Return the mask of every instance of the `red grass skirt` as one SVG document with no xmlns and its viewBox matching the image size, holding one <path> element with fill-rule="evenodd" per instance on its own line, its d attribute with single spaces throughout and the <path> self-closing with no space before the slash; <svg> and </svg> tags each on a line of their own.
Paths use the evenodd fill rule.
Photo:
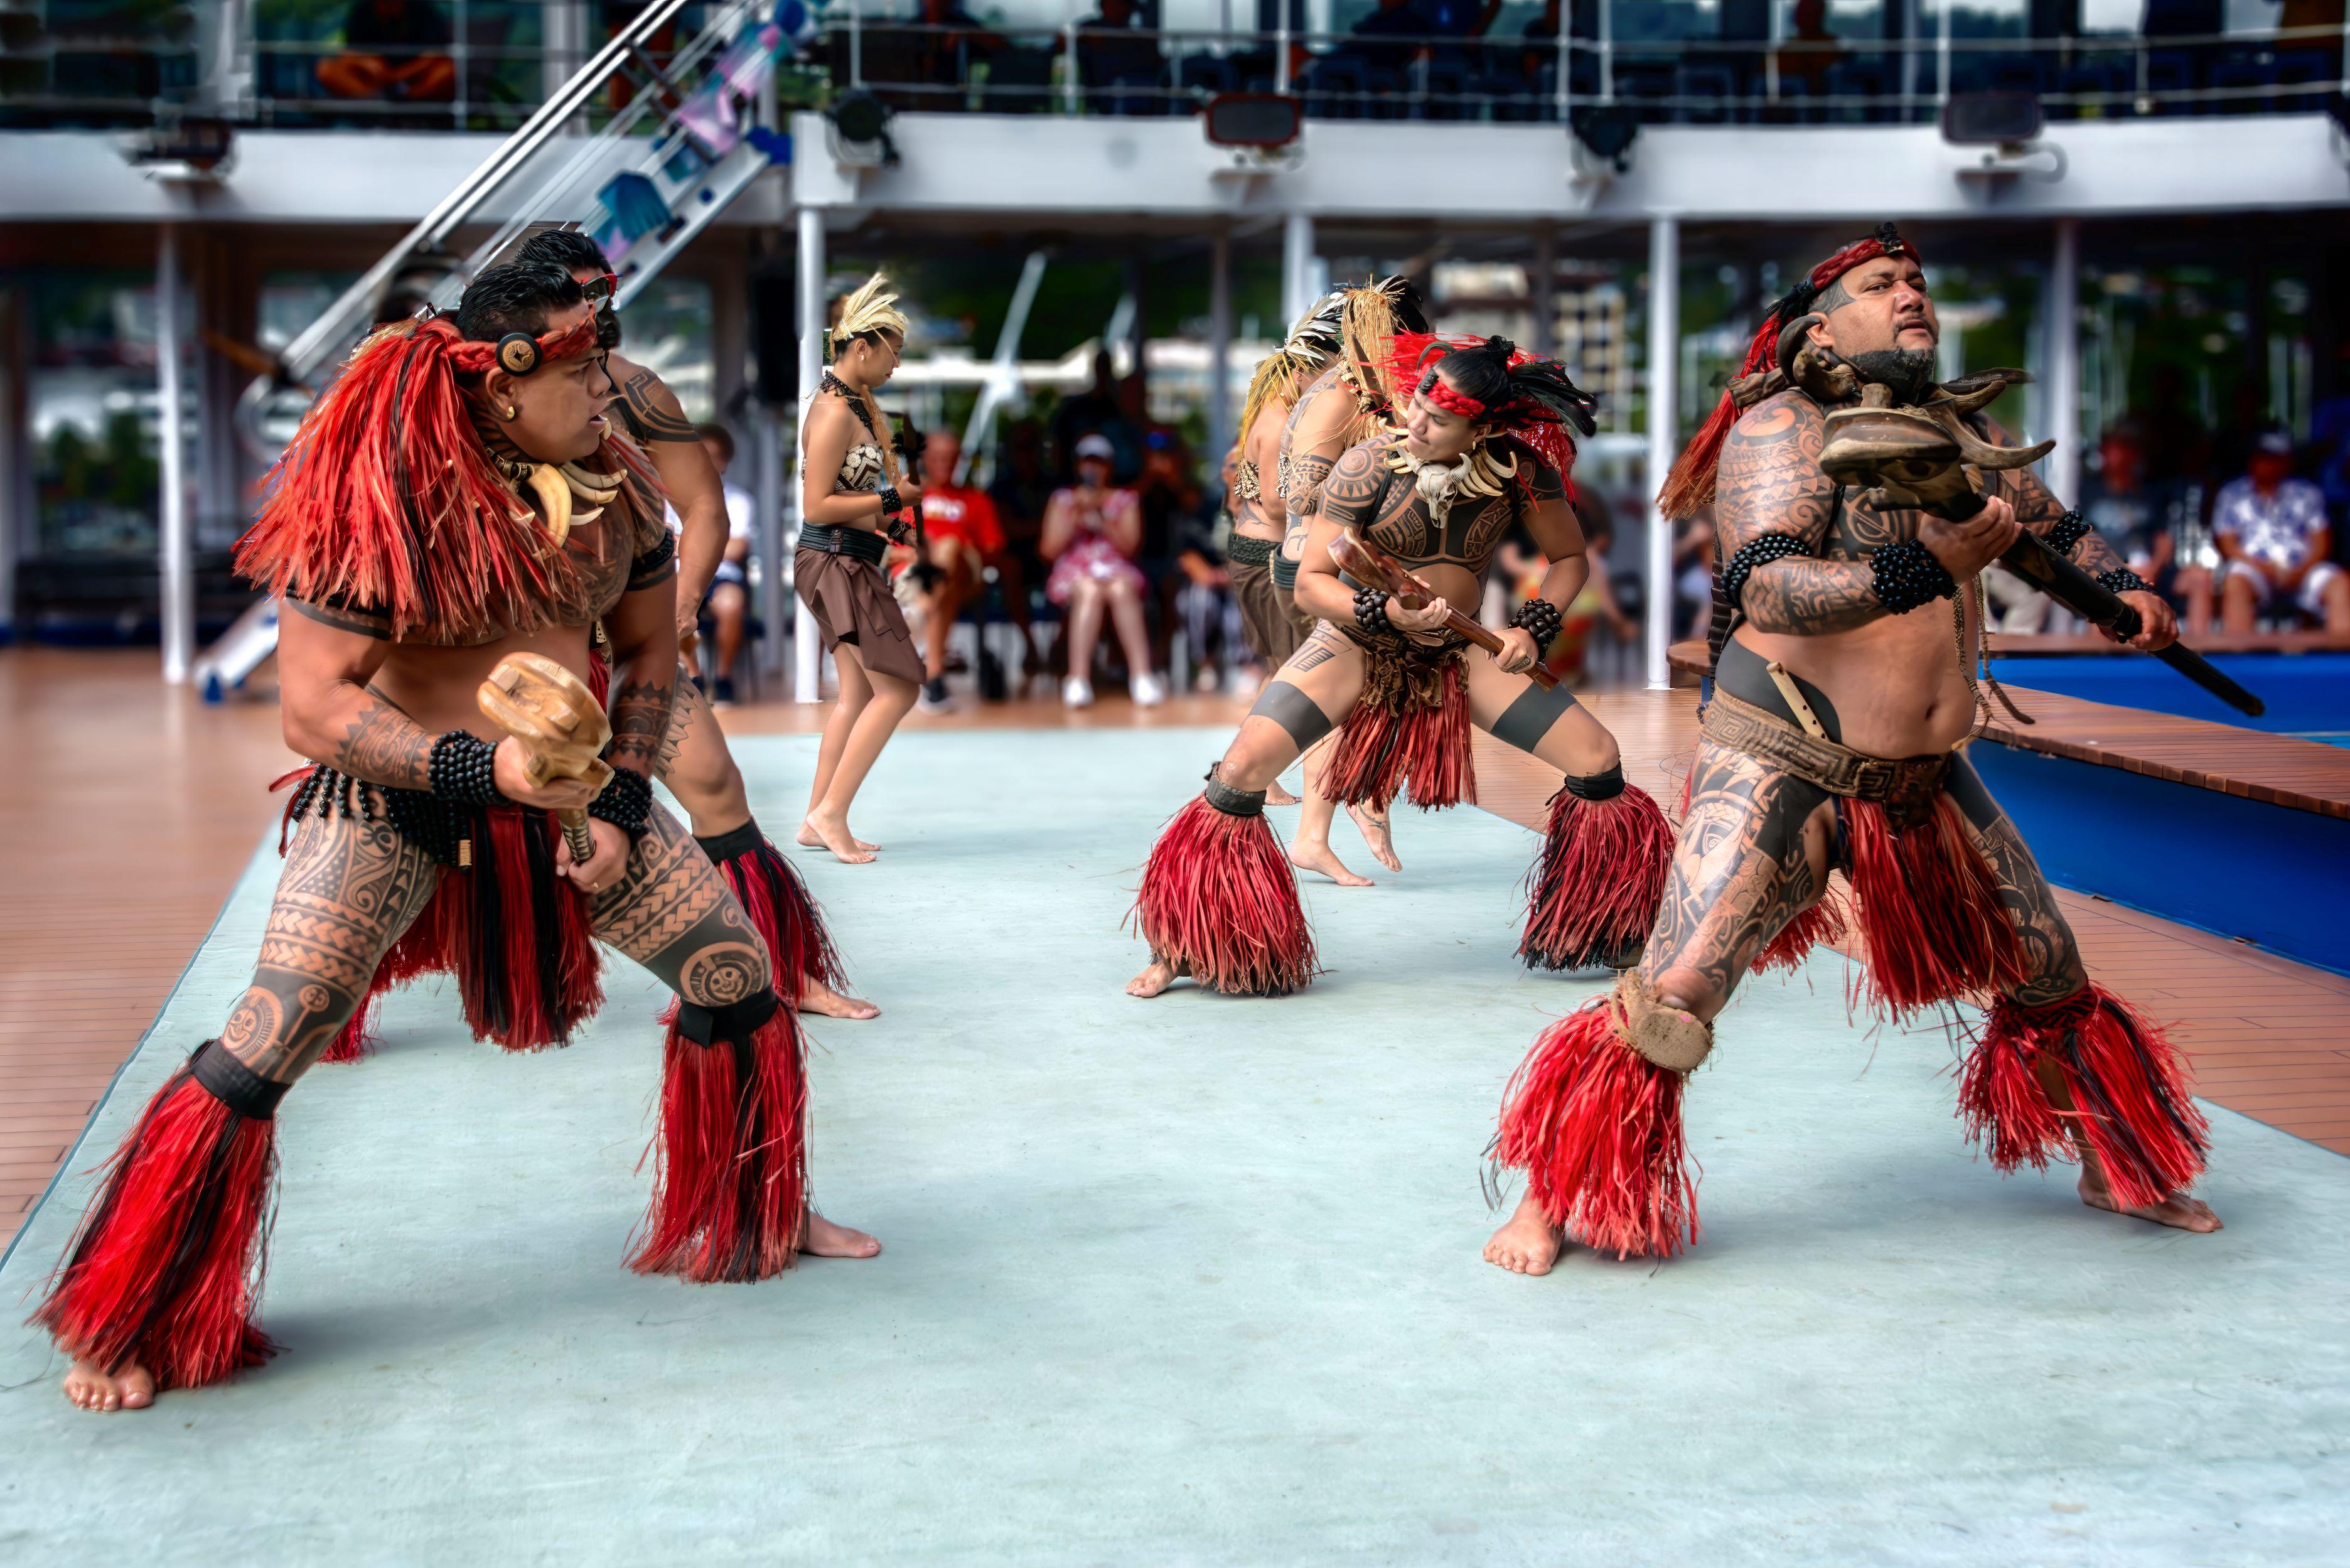
<svg viewBox="0 0 2350 1568">
<path fill-rule="evenodd" d="M 1673 831 L 1655 800 L 1641 789 L 1627 786 L 1611 798 L 1586 800 L 1564 786 L 1552 797 L 1543 849 L 1528 878 L 1528 909 L 1519 955 L 1529 968 L 1556 971 L 1624 962 L 1637 955 L 1655 921 L 1672 861 Z"/>
<path fill-rule="evenodd" d="M 1422 809 L 1441 809 L 1477 800 L 1464 669 L 1457 649 L 1450 649 L 1440 662 L 1412 662 L 1385 648 L 1366 648 L 1367 673 L 1364 693 L 1344 720 L 1318 784 L 1326 797 L 1348 805 L 1367 805 L 1382 815 L 1397 794 L 1408 792 L 1409 803 Z"/>
<path fill-rule="evenodd" d="M 182 1067 L 156 1093 L 107 1168 L 105 1183 L 34 1319 L 69 1355 L 110 1371 L 134 1361 L 147 1368 L 159 1388 L 201 1386 L 266 1360 L 276 1348 L 254 1322 L 265 1268 L 266 1241 L 275 1174 L 274 1120 L 247 1118 L 233 1111 Z"/>
<path fill-rule="evenodd" d="M 807 1097 L 802 1040 L 793 1008 L 779 1002 L 773 1014 L 753 1028 L 718 1026 L 708 1044 L 692 1038 L 674 1008 L 668 1019 L 660 1125 L 652 1152 L 657 1166 L 655 1191 L 630 1266 L 639 1272 L 673 1274 L 700 1282 L 741 1282 L 767 1278 L 793 1262 L 807 1203 L 805 1123 Z"/>
<path fill-rule="evenodd" d="M 1962 1075 L 1960 1110 L 1971 1139 L 1987 1142 L 1992 1163 L 2002 1171 L 2075 1158 L 2077 1137 L 2096 1155 L 2116 1201 L 2126 1208 L 2154 1204 L 2191 1187 L 2205 1167 L 2209 1126 L 2189 1095 L 2179 1053 L 2163 1032 L 2104 988 L 2091 983 L 2063 1002 L 2031 1009 L 2003 999 L 1994 1003 Z M 2059 1110 L 2040 1074 L 2043 1065 L 2062 1080 L 2073 1109 Z"/>
<path fill-rule="evenodd" d="M 842 965 L 819 907 L 795 872 L 753 821 L 733 833 L 698 839 L 766 945 L 779 993 L 795 1003 L 801 985 L 811 981 L 837 989 L 846 984 Z"/>
<path fill-rule="evenodd" d="M 1300 903 L 1294 873 L 1269 823 L 1261 815 L 1237 815 L 1219 811 L 1203 795 L 1196 797 L 1171 819 L 1151 851 L 1130 919 L 1139 925 L 1155 957 L 1189 971 L 1202 985 L 1230 995 L 1281 996 L 1305 987 L 1318 969 L 1313 939 Z"/>
<path fill-rule="evenodd" d="M 1671 1257 L 1698 1234 L 1694 1177 L 1685 1146 L 1681 1108 L 1683 1076 L 1641 1057 L 1619 1032 L 1613 995 L 1599 998 L 1545 1029 L 1518 1069 L 1506 1093 L 1493 1157 L 1498 1166 L 1525 1170 L 1528 1189 L 1550 1221 L 1589 1247 L 1626 1256 Z"/>
</svg>

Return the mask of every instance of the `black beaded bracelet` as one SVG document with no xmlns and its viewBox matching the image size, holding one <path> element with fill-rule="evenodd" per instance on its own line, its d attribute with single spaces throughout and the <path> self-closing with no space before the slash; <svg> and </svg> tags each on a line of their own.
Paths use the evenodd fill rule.
<svg viewBox="0 0 2350 1568">
<path fill-rule="evenodd" d="M 619 826 L 634 839 L 649 832 L 652 796 L 650 784 L 644 775 L 629 768 L 615 766 L 609 782 L 587 808 L 588 815 Z"/>
<path fill-rule="evenodd" d="M 1939 598 L 1948 598 L 1956 593 L 1958 583 L 1921 541 L 1911 539 L 1877 549 L 1871 557 L 1873 576 L 1872 591 L 1890 614 L 1903 614 Z"/>
<path fill-rule="evenodd" d="M 2058 555 L 2069 556 L 2081 538 L 2095 531 L 2078 512 L 2067 512 L 2051 525 L 2043 538 L 2046 546 Z"/>
<path fill-rule="evenodd" d="M 1385 636 L 1396 635 L 1396 630 L 1388 619 L 1388 593 L 1381 589 L 1367 587 L 1357 590 L 1354 597 L 1355 615 L 1358 628 L 1372 634 Z"/>
<path fill-rule="evenodd" d="M 2150 586 L 2127 567 L 2116 567 L 2096 575 L 2095 580 L 2109 592 L 2118 595 L 2128 592 L 2153 592 Z"/>
<path fill-rule="evenodd" d="M 1558 637 L 1563 627 L 1564 615 L 1557 606 L 1537 596 L 1519 606 L 1510 620 L 1512 625 L 1528 631 L 1534 640 L 1538 652 L 1548 649 Z"/>
<path fill-rule="evenodd" d="M 1743 587 L 1754 568 L 1784 557 L 1814 555 L 1811 545 L 1794 535 L 1774 533 L 1761 535 L 1742 545 L 1721 567 L 1721 587 L 1725 603 L 1739 608 Z"/>
<path fill-rule="evenodd" d="M 462 730 L 444 732 L 434 741 L 430 755 L 428 775 L 431 794 L 441 799 L 462 805 L 487 805 L 502 798 L 494 778 L 495 745 Z"/>
<path fill-rule="evenodd" d="M 893 516 L 903 510 L 906 504 L 900 493 L 894 486 L 883 488 L 879 493 L 881 501 L 881 515 L 886 518 Z"/>
</svg>

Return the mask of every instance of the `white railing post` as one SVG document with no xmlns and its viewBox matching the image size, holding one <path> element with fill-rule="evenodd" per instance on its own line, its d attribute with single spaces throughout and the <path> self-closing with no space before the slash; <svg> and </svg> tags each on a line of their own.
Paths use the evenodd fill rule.
<svg viewBox="0 0 2350 1568">
<path fill-rule="evenodd" d="M 862 0 L 850 0 L 848 11 L 850 87 L 856 88 L 863 87 L 862 60 Z"/>
<path fill-rule="evenodd" d="M 2046 318 L 2046 351 L 2049 357 L 2047 432 L 2057 443 L 2045 461 L 2044 480 L 2060 503 L 2068 506 L 2078 503 L 2082 446 L 2080 424 L 2081 353 L 2078 314 L 2080 271 L 2079 248 L 2080 221 L 2076 215 L 2055 220 Z"/>
<path fill-rule="evenodd" d="M 1560 0 L 1560 13 L 1556 48 L 1555 99 L 1557 120 L 1563 125 L 1571 123 L 1572 98 L 1572 64 L 1573 0 Z"/>
<path fill-rule="evenodd" d="M 1614 48 L 1613 0 L 1598 0 L 1598 46 L 1599 66 L 1597 89 L 1598 101 L 1604 105 L 1612 105 L 1616 100 L 1613 69 Z M 1562 29 L 1571 29 L 1572 0 L 1562 0 Z"/>
<path fill-rule="evenodd" d="M 804 429 L 808 409 L 821 384 L 825 365 L 824 341 L 828 327 L 827 308 L 827 238 L 822 210 L 802 205 L 797 213 L 798 417 L 794 422 L 797 448 L 790 469 L 795 497 L 794 514 L 799 515 L 796 497 L 806 493 L 800 472 L 805 460 Z M 816 620 L 804 601 L 797 601 L 794 619 L 795 701 L 811 703 L 820 701 L 821 654 Z"/>
<path fill-rule="evenodd" d="M 1288 325 L 1300 317 L 1314 301 L 1312 268 L 1316 243 L 1314 215 L 1301 211 L 1292 211 L 1285 215 L 1284 232 L 1283 315 L 1278 329 L 1284 332 Z"/>
<path fill-rule="evenodd" d="M 160 448 L 159 576 L 162 675 L 168 684 L 185 684 L 194 652 L 192 563 L 187 511 L 182 375 L 181 294 L 177 223 L 159 224 L 156 267 L 158 440 Z"/>
<path fill-rule="evenodd" d="M 1234 440 L 1230 382 L 1230 355 L 1232 327 L 1231 276 L 1231 239 L 1229 232 L 1220 230 L 1211 240 L 1210 294 L 1210 348 L 1206 397 L 1209 452 L 1219 464 Z"/>
<path fill-rule="evenodd" d="M 1275 0 L 1277 14 L 1275 36 L 1274 91 L 1284 95 L 1290 92 L 1292 84 L 1291 65 L 1292 31 L 1291 26 L 1291 7 L 1297 0 Z"/>
<path fill-rule="evenodd" d="M 1937 47 L 1937 114 L 1939 118 L 1950 97 L 1952 59 L 1952 0 L 1937 0 L 1939 19 Z"/>
<path fill-rule="evenodd" d="M 1650 498 L 1645 671 L 1648 687 L 1659 690 L 1669 686 L 1669 651 L 1673 629 L 1673 524 L 1656 501 L 1678 452 L 1678 390 L 1679 318 L 1678 292 L 1679 256 L 1678 218 L 1663 214 L 1651 219 L 1648 272 L 1648 427 L 1647 486 Z"/>
<path fill-rule="evenodd" d="M 1066 0 L 1063 85 L 1062 95 L 1065 113 L 1074 116 L 1080 112 L 1079 62 L 1076 0 Z"/>
</svg>

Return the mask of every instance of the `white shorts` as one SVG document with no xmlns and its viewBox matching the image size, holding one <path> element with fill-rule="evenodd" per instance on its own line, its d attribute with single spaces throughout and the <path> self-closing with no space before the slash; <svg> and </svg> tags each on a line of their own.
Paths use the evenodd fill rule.
<svg viewBox="0 0 2350 1568">
<path fill-rule="evenodd" d="M 2340 564 L 2325 560 L 2315 565 L 2303 578 L 2297 591 L 2292 595 L 2293 606 L 2308 616 L 2322 619 L 2324 614 L 2324 595 L 2328 585 L 2344 574 Z M 2241 577 L 2252 585 L 2260 609 L 2273 609 L 2284 591 L 2248 561 L 2232 559 L 2222 562 L 2219 583 L 2223 587 L 2229 580 Z"/>
</svg>

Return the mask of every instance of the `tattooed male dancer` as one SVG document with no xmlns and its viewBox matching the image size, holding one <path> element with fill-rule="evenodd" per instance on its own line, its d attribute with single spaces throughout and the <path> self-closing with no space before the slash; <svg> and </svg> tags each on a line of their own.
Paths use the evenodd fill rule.
<svg viewBox="0 0 2350 1568">
<path fill-rule="evenodd" d="M 2219 1220 L 2187 1190 L 2203 1168 L 2206 1132 L 2170 1044 L 2127 1004 L 2087 979 L 2077 946 L 2027 847 L 1961 754 L 1979 708 L 1973 673 L 1981 613 L 1974 578 L 2028 526 L 2118 593 L 2143 617 L 2142 649 L 2174 639 L 2172 612 L 2025 469 L 1984 474 L 1992 490 L 1978 515 L 1964 524 L 1834 483 L 1821 468 L 1826 407 L 1875 381 L 1905 405 L 1932 400 L 1938 325 L 1918 256 L 1889 224 L 1820 265 L 1765 320 L 1731 390 L 1673 471 L 1661 503 L 1675 516 L 1715 506 L 1719 602 L 1728 612 L 1668 892 L 1639 965 L 1607 998 L 1547 1030 L 1520 1069 L 1503 1116 L 1497 1159 L 1529 1172 L 1525 1198 L 1484 1250 L 1487 1260 L 1520 1273 L 1547 1272 L 1566 1233 L 1618 1254 L 1669 1255 L 1698 1232 L 1679 1124 L 1681 1085 L 1712 1048 L 1712 1023 L 1748 969 L 1794 962 L 1841 929 L 1847 911 L 1822 902 L 1832 866 L 1847 871 L 1871 996 L 1892 1017 L 1965 999 L 1989 1013 L 1962 1075 L 1961 1112 L 2001 1170 L 2078 1155 L 2085 1203 L 2192 1231 L 2218 1230 Z M 1851 369 L 1848 381 L 1777 369 L 1782 334 L 1804 322 L 1804 352 Z M 1985 441 L 2003 439 L 1987 420 L 1970 415 Z"/>
<path fill-rule="evenodd" d="M 798 1009 L 837 1018 L 867 1019 L 879 1012 L 870 1002 L 841 993 L 841 967 L 817 905 L 754 820 L 740 770 L 704 694 L 681 668 L 672 725 L 660 748 L 658 776 L 687 808 L 696 839 L 760 926 L 781 973 L 799 976 Z M 613 406 L 651 464 L 681 520 L 678 547 L 678 628 L 681 645 L 691 644 L 702 600 L 724 556 L 729 530 L 721 481 L 681 402 L 656 373 L 619 354 L 620 321 L 611 305 L 612 270 L 599 246 L 582 232 L 555 229 L 536 234 L 519 250 L 519 260 L 560 267 L 595 296 L 599 342 L 619 397 Z M 815 848 L 822 843 L 804 823 L 795 842 Z"/>
<path fill-rule="evenodd" d="M 1320 624 L 1268 687 L 1198 797 L 1171 821 L 1152 852 L 1135 909 L 1152 959 L 1127 990 L 1154 997 L 1182 974 L 1228 994 L 1281 995 L 1310 981 L 1315 960 L 1292 874 L 1260 816 L 1265 783 L 1335 728 L 1338 732 L 1323 782 L 1334 797 L 1384 807 L 1401 790 L 1426 809 L 1475 800 L 1469 732 L 1471 723 L 1560 771 L 1520 953 L 1530 965 L 1552 969 L 1627 962 L 1653 918 L 1665 874 L 1670 833 L 1654 800 L 1625 784 L 1614 737 L 1563 688 L 1545 690 L 1526 676 L 1588 572 L 1581 534 L 1565 495 L 1573 429 L 1591 432 L 1591 402 L 1552 361 L 1517 354 L 1504 339 L 1454 344 L 1424 337 L 1399 338 L 1396 368 L 1412 386 L 1402 426 L 1349 449 L 1325 482 L 1295 587 L 1298 604 Z M 1477 605 L 1483 574 L 1513 520 L 1524 524 L 1552 565 L 1494 655 L 1448 629 L 1448 604 Z M 1417 576 L 1436 596 L 1420 607 L 1341 576 L 1332 555 L 1343 534 L 1368 542 Z"/>
<path fill-rule="evenodd" d="M 658 974 L 681 998 L 666 1036 L 656 1190 L 631 1266 L 699 1281 L 762 1279 L 802 1251 L 869 1257 L 879 1243 L 816 1217 L 806 1201 L 803 1052 L 793 1012 L 775 996 L 764 944 L 699 846 L 651 798 L 648 777 L 669 722 L 676 676 L 673 544 L 631 452 L 607 438 L 603 411 L 613 396 L 580 287 L 559 269 L 503 265 L 484 271 L 450 317 L 399 324 L 370 337 L 305 421 L 239 554 L 240 570 L 286 597 L 278 659 L 286 739 L 318 763 L 296 800 L 295 835 L 252 982 L 224 1024 L 152 1098 L 120 1149 L 36 1318 L 71 1356 L 68 1397 L 93 1411 L 145 1407 L 161 1388 L 199 1386 L 260 1362 L 275 1350 L 255 1322 L 274 1175 L 274 1116 L 286 1091 L 343 1027 L 381 958 L 412 924 L 431 929 L 461 974 L 469 1018 L 519 1032 L 574 1019 L 599 1001 L 592 934 Z M 598 619 L 613 644 L 608 784 L 533 781 L 525 747 L 484 720 L 475 691 L 507 654 L 539 654 L 584 679 Z M 577 863 L 549 813 L 585 807 L 593 852 Z"/>
<path fill-rule="evenodd" d="M 1399 423 L 1415 369 L 1399 389 L 1392 368 L 1397 333 L 1427 334 L 1418 292 L 1405 276 L 1393 276 L 1340 291 L 1337 358 L 1297 392 L 1277 449 L 1276 486 L 1285 518 L 1283 545 L 1271 565 L 1276 600 L 1289 608 L 1297 639 L 1312 633 L 1316 617 L 1295 602 L 1295 586 L 1306 555 L 1306 538 L 1318 514 L 1323 483 L 1344 452 Z M 1288 852 L 1293 865 L 1324 874 L 1341 886 L 1369 886 L 1339 860 L 1328 841 L 1337 803 L 1319 786 L 1321 758 L 1309 754 L 1304 770 L 1305 803 Z M 1347 809 L 1377 861 L 1391 872 L 1400 870 L 1385 802 L 1349 801 Z"/>
</svg>

